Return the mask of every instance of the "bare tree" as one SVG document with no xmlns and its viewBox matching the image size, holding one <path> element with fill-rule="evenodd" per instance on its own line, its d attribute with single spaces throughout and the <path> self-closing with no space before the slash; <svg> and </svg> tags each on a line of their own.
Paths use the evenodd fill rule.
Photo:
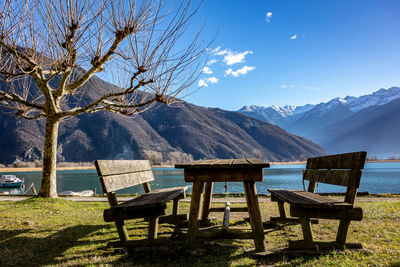
<svg viewBox="0 0 400 267">
<path fill-rule="evenodd" d="M 262 159 L 262 151 L 258 149 L 253 149 L 252 153 L 254 157 L 258 159 Z"/>
<path fill-rule="evenodd" d="M 149 160 L 152 165 L 159 164 L 163 163 L 162 162 L 162 156 L 161 152 L 159 152 L 151 150 L 145 150 L 143 151 L 144 157 L 145 159 Z"/>
<path fill-rule="evenodd" d="M 170 152 L 168 153 L 169 163 L 172 164 L 183 163 L 193 161 L 193 157 L 191 154 L 183 153 L 185 152 L 176 151 L 174 152 Z"/>
<path fill-rule="evenodd" d="M 198 9 L 191 7 L 190 1 L 174 1 L 168 4 L 155 0 L 2 0 L 0 6 L 0 79 L 8 83 L 6 88 L 0 88 L 0 105 L 14 110 L 17 115 L 30 120 L 43 119 L 46 123 L 43 162 L 42 180 L 39 196 L 48 197 L 57 197 L 56 186 L 56 167 L 58 126 L 61 120 L 84 113 L 91 113 L 104 110 L 129 116 L 145 110 L 155 103 L 170 104 L 182 90 L 186 89 L 198 78 L 199 60 L 205 50 L 200 48 L 198 31 L 190 29 L 190 20 Z M 94 75 L 105 77 L 119 85 L 94 89 L 86 85 Z"/>
</svg>

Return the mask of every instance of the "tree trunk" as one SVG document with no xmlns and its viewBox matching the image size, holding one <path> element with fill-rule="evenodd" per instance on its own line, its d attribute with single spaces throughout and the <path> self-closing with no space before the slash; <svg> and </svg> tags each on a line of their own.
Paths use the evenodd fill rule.
<svg viewBox="0 0 400 267">
<path fill-rule="evenodd" d="M 44 197 L 57 198 L 56 179 L 56 173 L 57 151 L 57 141 L 58 133 L 59 121 L 60 120 L 48 117 L 47 116 L 46 125 L 43 165 L 41 185 L 39 193 L 39 197 Z"/>
</svg>

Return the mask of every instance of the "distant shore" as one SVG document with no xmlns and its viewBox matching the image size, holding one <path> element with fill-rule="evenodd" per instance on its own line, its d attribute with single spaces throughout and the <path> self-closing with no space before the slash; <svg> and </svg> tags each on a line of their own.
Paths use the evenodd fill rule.
<svg viewBox="0 0 400 267">
<path fill-rule="evenodd" d="M 42 167 L 28 167 L 30 168 L 24 167 L 17 168 L 13 167 L 8 167 L 4 168 L 0 168 L 0 173 L 21 172 L 40 172 L 42 169 Z M 57 170 L 61 171 L 68 170 L 93 170 L 96 168 L 93 166 L 79 166 L 75 167 L 57 167 Z M 287 165 L 306 164 L 306 161 L 297 161 L 295 162 L 269 162 L 271 166 L 272 165 Z M 400 160 L 375 160 L 373 161 L 366 161 L 369 163 L 376 163 L 395 162 L 400 162 Z M 172 168 L 175 166 L 173 165 L 155 165 L 151 167 L 154 168 Z"/>
</svg>

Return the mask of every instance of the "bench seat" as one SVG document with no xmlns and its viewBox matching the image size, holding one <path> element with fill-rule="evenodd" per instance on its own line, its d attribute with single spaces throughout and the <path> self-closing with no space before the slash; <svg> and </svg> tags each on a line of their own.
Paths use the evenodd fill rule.
<svg viewBox="0 0 400 267">
<path fill-rule="evenodd" d="M 267 189 L 271 194 L 271 198 L 277 198 L 279 200 L 286 202 L 295 207 L 311 208 L 332 209 L 349 209 L 354 208 L 352 204 L 341 201 L 327 197 L 316 194 L 311 192 L 301 190 L 271 189 Z M 270 200 L 275 201 L 275 199 Z"/>
<path fill-rule="evenodd" d="M 166 202 L 173 200 L 180 195 L 183 195 L 188 186 L 183 187 L 165 188 L 163 189 L 155 190 L 114 206 L 109 209 L 104 210 L 103 217 L 106 222 L 113 222 L 120 219 L 126 220 L 131 219 L 139 218 L 165 215 Z"/>
</svg>

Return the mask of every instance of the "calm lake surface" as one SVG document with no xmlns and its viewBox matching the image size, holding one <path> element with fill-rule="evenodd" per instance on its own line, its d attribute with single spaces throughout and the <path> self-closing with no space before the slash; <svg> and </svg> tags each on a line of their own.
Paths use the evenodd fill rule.
<svg viewBox="0 0 400 267">
<path fill-rule="evenodd" d="M 400 162 L 387 162 L 383 163 L 366 163 L 361 180 L 360 192 L 368 191 L 370 193 L 400 193 Z M 264 170 L 264 181 L 261 183 L 257 183 L 257 192 L 263 194 L 268 194 L 267 188 L 276 188 L 303 189 L 302 178 L 302 170 L 306 165 L 271 165 L 271 167 Z M 68 190 L 74 191 L 93 190 L 97 187 L 97 192 L 101 194 L 101 186 L 97 174 L 95 170 L 76 170 L 72 171 L 57 171 L 57 191 L 60 192 Z M 185 183 L 182 169 L 168 168 L 153 168 L 155 179 L 151 184 L 151 189 L 188 185 L 191 192 L 191 184 Z M 26 190 L 33 182 L 38 191 L 40 187 L 41 172 L 17 172 L 12 174 L 14 174 L 21 178 L 24 178 Z M 316 189 L 317 192 L 346 192 L 344 187 L 321 184 Z M 228 193 L 239 193 L 244 192 L 242 183 L 228 183 Z M 142 187 L 123 190 L 117 192 L 123 194 L 134 193 L 142 193 Z M 15 188 L 11 189 L 0 188 L 0 192 L 8 191 L 11 194 L 22 194 L 24 190 Z M 224 193 L 224 183 L 215 183 L 214 188 L 214 193 Z"/>
</svg>

